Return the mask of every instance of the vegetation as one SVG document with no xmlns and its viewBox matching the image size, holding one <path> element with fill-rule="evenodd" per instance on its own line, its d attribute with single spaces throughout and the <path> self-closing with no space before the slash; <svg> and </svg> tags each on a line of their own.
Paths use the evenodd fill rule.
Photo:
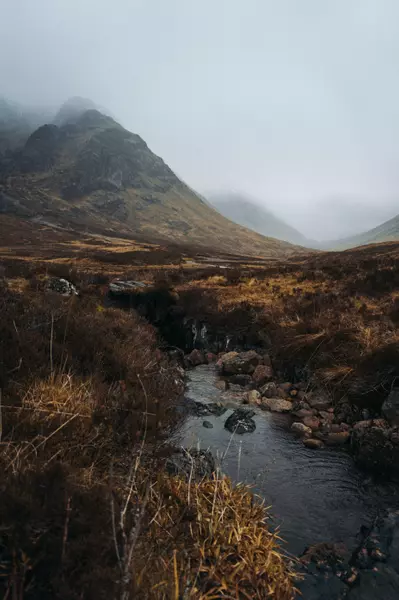
<svg viewBox="0 0 399 600">
<path fill-rule="evenodd" d="M 27 225 L 18 230 L 4 226 L 0 296 L 1 321 L 0 326 L 0 460 L 2 469 L 0 519 L 0 596 L 19 600 L 129 598 L 188 598 L 207 600 L 214 598 L 264 598 L 289 599 L 294 597 L 294 573 L 280 546 L 278 535 L 269 530 L 267 509 L 243 486 L 234 487 L 230 481 L 218 475 L 207 481 L 187 481 L 168 475 L 163 465 L 170 452 L 168 439 L 180 418 L 175 406 L 182 391 L 181 372 L 164 350 L 154 328 L 134 311 L 123 311 L 104 304 L 104 285 L 111 276 L 143 274 L 143 264 L 127 268 L 123 260 L 124 242 L 90 239 L 77 241 L 62 232 L 50 231 L 43 248 L 40 232 Z M 79 287 L 80 295 L 65 298 L 47 288 L 52 277 L 66 277 Z M 141 259 L 166 255 L 166 250 L 139 244 L 129 246 L 129 261 L 135 251 Z M 179 276 L 180 266 L 166 263 L 166 268 L 147 264 L 148 276 L 161 283 L 161 273 Z M 102 260 L 108 252 L 116 262 Z"/>
</svg>

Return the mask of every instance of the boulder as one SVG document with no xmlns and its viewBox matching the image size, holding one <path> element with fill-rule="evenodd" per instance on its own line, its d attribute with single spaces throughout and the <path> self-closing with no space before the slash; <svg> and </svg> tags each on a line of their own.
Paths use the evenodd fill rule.
<svg viewBox="0 0 399 600">
<path fill-rule="evenodd" d="M 183 449 L 176 450 L 167 460 L 166 467 L 169 474 L 181 477 L 185 479 L 199 481 L 205 478 L 210 478 L 216 469 L 215 461 L 210 451 L 191 449 Z"/>
<path fill-rule="evenodd" d="M 53 278 L 48 281 L 46 288 L 49 291 L 55 292 L 62 295 L 66 297 L 71 296 L 78 296 L 79 294 L 75 286 L 70 282 L 65 279 L 61 278 Z"/>
<path fill-rule="evenodd" d="M 312 433 L 312 429 L 308 427 L 302 423 L 298 422 L 294 422 L 291 426 L 291 430 L 296 433 L 302 436 L 309 435 L 313 434 Z"/>
<path fill-rule="evenodd" d="M 304 445 L 308 448 L 313 449 L 318 449 L 323 447 L 324 445 L 323 441 L 322 441 L 319 439 L 312 438 L 308 438 L 303 440 Z"/>
<path fill-rule="evenodd" d="M 241 408 L 238 408 L 229 416 L 225 423 L 224 427 L 232 433 L 242 434 L 246 433 L 250 433 L 256 430 L 256 426 L 255 422 L 252 417 L 255 415 L 255 411 Z"/>
<path fill-rule="evenodd" d="M 252 379 L 254 383 L 258 386 L 262 386 L 273 377 L 273 370 L 271 366 L 263 365 L 257 365 L 252 375 Z"/>
<path fill-rule="evenodd" d="M 349 441 L 350 437 L 350 433 L 347 431 L 341 431 L 343 432 L 333 433 L 329 433 L 326 438 L 326 444 L 330 446 L 340 446 L 345 444 Z"/>
<path fill-rule="evenodd" d="M 248 403 L 251 404 L 259 405 L 261 402 L 261 397 L 260 393 L 256 390 L 252 390 L 248 392 L 247 397 Z"/>
<path fill-rule="evenodd" d="M 197 349 L 193 349 L 192 351 L 187 357 L 188 362 L 194 367 L 204 364 L 205 362 L 204 356 L 201 351 Z"/>
<path fill-rule="evenodd" d="M 308 416 L 302 419 L 305 426 L 310 428 L 313 431 L 317 431 L 320 427 L 320 420 L 313 416 Z"/>
<path fill-rule="evenodd" d="M 273 382 L 268 382 L 260 389 L 261 395 L 268 398 L 277 397 L 278 393 L 277 389 L 277 385 Z"/>
<path fill-rule="evenodd" d="M 241 353 L 231 352 L 226 354 L 221 358 L 222 368 L 222 372 L 227 375 L 248 374 L 252 374 L 255 370 L 256 366 L 260 364 L 262 358 L 254 351 L 250 351 Z"/>
<path fill-rule="evenodd" d="M 381 410 L 383 415 L 389 423 L 393 426 L 399 426 L 399 387 L 391 391 L 387 399 L 383 402 Z"/>
<path fill-rule="evenodd" d="M 216 354 L 209 352 L 205 355 L 206 362 L 209 364 L 216 362 L 217 358 Z"/>
<path fill-rule="evenodd" d="M 293 405 L 289 400 L 285 400 L 280 398 L 264 398 L 263 397 L 261 407 L 272 412 L 285 413 L 292 411 Z"/>
</svg>

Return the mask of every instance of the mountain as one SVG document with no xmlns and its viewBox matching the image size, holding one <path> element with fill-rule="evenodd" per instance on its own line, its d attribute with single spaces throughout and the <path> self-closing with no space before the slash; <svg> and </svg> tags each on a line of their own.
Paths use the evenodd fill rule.
<svg viewBox="0 0 399 600">
<path fill-rule="evenodd" d="M 373 243 L 392 241 L 399 241 L 399 214 L 393 218 L 370 230 L 352 237 L 342 239 L 329 242 L 324 246 L 333 249 L 342 250 Z"/>
<path fill-rule="evenodd" d="M 222 215 L 238 224 L 250 229 L 264 236 L 269 236 L 295 244 L 311 247 L 312 243 L 303 235 L 298 231 L 277 217 L 269 210 L 261 206 L 247 196 L 243 194 L 232 192 L 225 192 L 227 193 L 208 194 L 207 199 Z"/>
<path fill-rule="evenodd" d="M 266 238 L 231 222 L 205 203 L 201 198 L 177 177 L 164 161 L 153 153 L 141 137 L 128 131 L 111 118 L 96 110 L 88 110 L 78 114 L 73 111 L 72 119 L 59 126 L 52 124 L 43 125 L 31 134 L 22 148 L 0 160 L 0 211 L 68 227 L 120 235 L 136 236 L 147 241 L 166 241 L 218 249 L 220 251 L 266 256 L 284 256 L 297 252 L 298 248 L 271 238 Z"/>
</svg>

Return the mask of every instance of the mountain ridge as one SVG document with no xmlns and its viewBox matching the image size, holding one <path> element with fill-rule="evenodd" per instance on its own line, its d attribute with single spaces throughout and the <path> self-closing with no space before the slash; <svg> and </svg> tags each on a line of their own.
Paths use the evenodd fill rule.
<svg viewBox="0 0 399 600">
<path fill-rule="evenodd" d="M 153 239 L 211 247 L 226 251 L 251 255 L 278 256 L 294 254 L 303 249 L 271 238 L 267 238 L 233 223 L 208 206 L 194 191 L 181 181 L 164 161 L 153 153 L 141 137 L 125 129 L 113 119 L 92 108 L 62 125 L 46 124 L 33 131 L 22 148 L 10 153 L 0 161 L 0 212 L 8 212 L 31 219 L 35 218 L 61 225 L 100 229 Z"/>
</svg>

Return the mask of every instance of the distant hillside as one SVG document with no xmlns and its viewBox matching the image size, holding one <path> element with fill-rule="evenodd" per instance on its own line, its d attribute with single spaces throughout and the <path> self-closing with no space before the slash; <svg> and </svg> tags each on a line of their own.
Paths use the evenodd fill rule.
<svg viewBox="0 0 399 600">
<path fill-rule="evenodd" d="M 352 237 L 329 242 L 325 245 L 330 249 L 347 249 L 372 243 L 377 243 L 393 241 L 399 241 L 399 214 L 397 216 L 368 231 Z"/>
<path fill-rule="evenodd" d="M 47 124 L 34 131 L 27 140 L 23 147 L 0 161 L 0 211 L 74 228 L 138 236 L 149 241 L 172 241 L 176 243 L 201 245 L 229 252 L 273 257 L 289 255 L 297 252 L 298 248 L 271 238 L 266 238 L 231 222 L 205 203 L 199 196 L 180 180 L 161 158 L 153 154 L 141 137 L 126 130 L 111 118 L 94 109 L 77 114 L 77 110 L 72 110 L 72 121 L 68 121 L 68 110 L 63 112 L 61 121 L 67 120 L 63 125 Z"/>
<path fill-rule="evenodd" d="M 215 194 L 208 194 L 207 199 L 222 215 L 238 224 L 248 228 L 262 235 L 269 236 L 295 244 L 311 247 L 312 243 L 303 235 L 298 231 L 277 217 L 269 210 L 259 205 L 250 198 L 242 194 L 230 192 Z"/>
</svg>

